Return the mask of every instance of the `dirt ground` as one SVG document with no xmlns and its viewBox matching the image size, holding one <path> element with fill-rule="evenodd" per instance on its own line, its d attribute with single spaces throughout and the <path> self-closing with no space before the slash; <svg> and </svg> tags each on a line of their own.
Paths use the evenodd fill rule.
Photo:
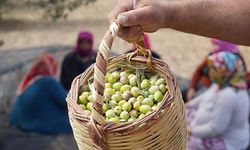
<svg viewBox="0 0 250 150">
<path fill-rule="evenodd" d="M 105 32 L 108 28 L 109 23 L 107 17 L 110 11 L 115 4 L 117 0 L 97 0 L 97 2 L 86 7 L 84 5 L 69 15 L 68 20 L 61 20 L 57 22 L 52 22 L 42 18 L 41 12 L 33 9 L 24 9 L 22 3 L 18 3 L 12 6 L 14 8 L 3 15 L 3 20 L 0 24 L 0 40 L 4 39 L 4 45 L 0 47 L 0 51 L 9 50 L 15 48 L 24 48 L 57 44 L 74 45 L 78 32 L 84 30 L 92 31 L 95 37 L 94 47 L 97 49 L 102 38 Z M 212 46 L 208 38 L 206 38 L 189 34 L 183 33 L 168 29 L 162 29 L 155 33 L 149 34 L 152 44 L 152 49 L 156 50 L 162 57 L 165 62 L 167 62 L 175 73 L 183 77 L 190 77 L 191 74 L 195 67 L 201 60 L 212 48 Z M 115 41 L 113 48 L 117 53 L 121 53 L 130 48 L 130 45 L 119 39 Z M 245 58 L 249 67 L 250 67 L 250 47 L 241 47 L 241 51 Z"/>
</svg>

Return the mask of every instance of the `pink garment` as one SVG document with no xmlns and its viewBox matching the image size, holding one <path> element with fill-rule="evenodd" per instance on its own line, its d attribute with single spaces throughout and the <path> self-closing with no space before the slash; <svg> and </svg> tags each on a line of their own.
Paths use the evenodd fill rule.
<svg viewBox="0 0 250 150">
<path fill-rule="evenodd" d="M 92 33 L 85 31 L 81 32 L 80 31 L 77 41 L 75 49 L 74 47 L 74 52 L 81 56 L 82 57 L 88 57 L 92 55 L 93 51 L 93 37 Z M 88 49 L 81 49 L 80 46 L 81 41 L 85 41 L 84 40 L 88 42 L 89 44 L 90 42 L 91 47 Z"/>
<path fill-rule="evenodd" d="M 217 47 L 212 51 L 214 52 L 225 51 L 229 51 L 235 53 L 239 53 L 239 49 L 237 45 L 235 45 L 235 44 L 220 40 L 216 39 L 211 39 L 212 44 Z"/>
<path fill-rule="evenodd" d="M 145 47 L 147 49 L 151 49 L 151 45 L 148 35 L 144 33 L 143 36 Z"/>
<path fill-rule="evenodd" d="M 148 35 L 145 33 L 143 33 L 143 35 L 144 45 L 146 49 L 151 49 L 151 45 Z M 136 46 L 134 45 L 133 49 L 131 49 L 131 51 L 135 51 L 136 50 Z"/>
</svg>

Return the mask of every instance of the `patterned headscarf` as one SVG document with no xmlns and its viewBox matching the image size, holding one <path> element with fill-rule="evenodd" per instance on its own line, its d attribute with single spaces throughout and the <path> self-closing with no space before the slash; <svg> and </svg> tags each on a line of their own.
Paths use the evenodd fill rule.
<svg viewBox="0 0 250 150">
<path fill-rule="evenodd" d="M 243 89 L 247 88 L 247 85 L 245 77 L 245 71 L 243 63 L 239 56 L 231 52 L 226 51 L 222 51 L 222 52 L 215 53 L 208 56 L 208 60 L 209 74 L 212 81 L 217 84 L 222 88 L 228 86 L 232 86 L 238 88 Z"/>
<path fill-rule="evenodd" d="M 29 86 L 38 78 L 36 77 L 47 76 L 55 76 L 57 72 L 58 64 L 57 60 L 50 54 L 48 53 L 44 53 L 35 60 L 31 68 L 27 74 L 24 77 L 19 86 L 17 91 L 17 95 L 19 95 Z"/>
</svg>

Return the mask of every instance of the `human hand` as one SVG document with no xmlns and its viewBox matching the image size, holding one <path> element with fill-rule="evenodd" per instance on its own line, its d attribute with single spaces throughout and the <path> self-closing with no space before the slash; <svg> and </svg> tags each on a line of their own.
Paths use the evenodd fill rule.
<svg viewBox="0 0 250 150">
<path fill-rule="evenodd" d="M 140 40 L 143 32 L 154 32 L 158 30 L 158 29 L 166 26 L 166 11 L 165 5 L 166 1 L 154 0 L 118 0 L 118 4 L 115 7 L 111 12 L 109 16 L 111 22 L 112 22 L 117 19 L 118 22 L 122 27 L 118 34 L 118 36 L 119 36 L 129 42 L 135 42 Z M 170 18 L 167 20 L 171 20 Z"/>
<path fill-rule="evenodd" d="M 196 91 L 192 88 L 188 90 L 187 95 L 187 99 L 188 101 L 192 99 L 194 95 L 195 92 Z"/>
<path fill-rule="evenodd" d="M 250 46 L 250 35 L 248 32 L 244 32 L 249 28 L 250 22 L 250 16 L 248 15 L 250 11 L 250 5 L 244 5 L 248 4 L 248 0 L 242 0 L 234 1 L 236 0 L 222 1 L 214 1 L 194 0 L 184 1 L 152 0 L 118 0 L 118 3 L 115 8 L 111 11 L 110 16 L 110 21 L 113 22 L 116 18 L 123 28 L 122 28 L 118 35 L 127 41 L 132 42 L 139 41 L 142 35 L 142 31 L 149 32 L 154 32 L 163 27 L 168 28 L 174 29 L 180 31 L 199 35 L 208 37 L 212 37 L 224 40 L 235 43 L 242 44 Z"/>
<path fill-rule="evenodd" d="M 189 126 L 187 129 L 188 133 L 188 135 L 191 135 L 192 134 L 192 130 Z"/>
</svg>

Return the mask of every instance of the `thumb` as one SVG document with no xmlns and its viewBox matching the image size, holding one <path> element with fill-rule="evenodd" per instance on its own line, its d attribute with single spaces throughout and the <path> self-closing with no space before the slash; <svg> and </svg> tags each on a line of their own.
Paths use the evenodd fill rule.
<svg viewBox="0 0 250 150">
<path fill-rule="evenodd" d="M 145 19 L 147 15 L 146 11 L 147 12 L 144 8 L 140 8 L 142 9 L 130 10 L 130 11 L 119 14 L 117 18 L 118 23 L 123 26 L 126 27 L 132 26 L 139 25 L 143 24 L 145 21 Z"/>
</svg>

